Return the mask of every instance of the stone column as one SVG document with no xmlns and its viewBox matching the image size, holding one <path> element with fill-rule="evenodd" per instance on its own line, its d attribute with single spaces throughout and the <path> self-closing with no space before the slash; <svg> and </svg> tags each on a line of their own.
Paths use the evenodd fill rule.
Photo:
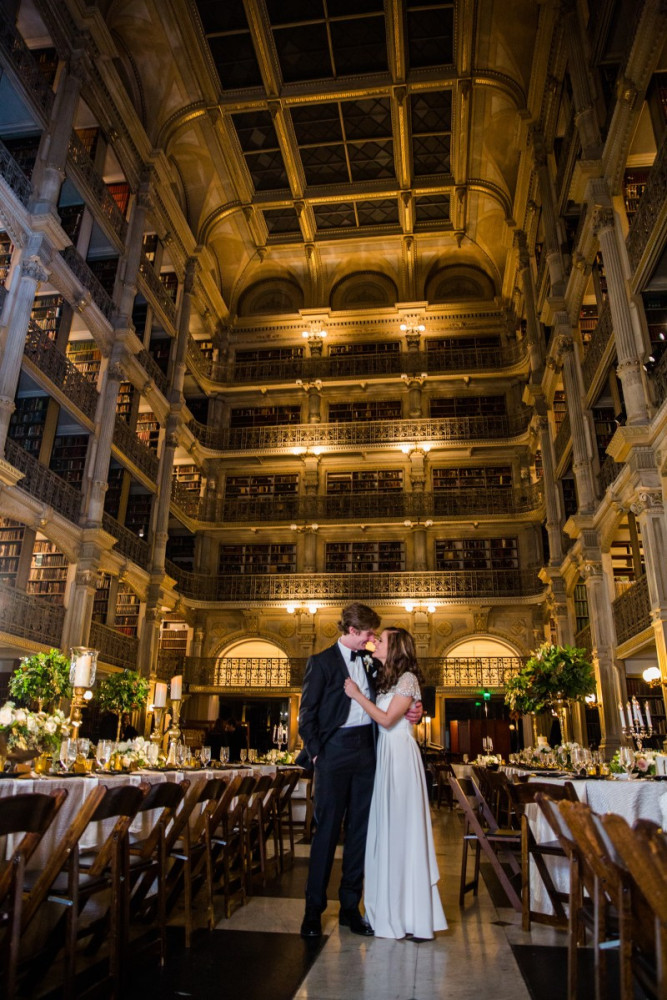
<svg viewBox="0 0 667 1000">
<path fill-rule="evenodd" d="M 658 489 L 639 489 L 631 505 L 631 509 L 640 524 L 651 613 L 658 663 L 663 679 L 663 683 L 667 685 L 667 567 L 665 563 L 665 552 L 667 552 L 667 536 L 662 492 Z M 664 685 L 662 691 L 665 696 Z"/>
<path fill-rule="evenodd" d="M 8 313 L 8 321 L 6 329 L 0 332 L 2 338 L 0 342 L 0 449 L 4 450 L 10 419 L 15 407 L 15 396 L 20 375 L 26 336 L 36 293 L 39 283 L 48 281 L 49 273 L 46 269 L 41 255 L 27 250 L 22 258 L 19 272 L 14 273 L 10 295 L 13 300 Z"/>
<path fill-rule="evenodd" d="M 402 378 L 407 388 L 408 398 L 408 416 L 411 418 L 421 418 L 422 414 L 422 389 L 426 376 L 422 375 L 418 376 L 403 375 Z"/>
<path fill-rule="evenodd" d="M 424 571 L 427 569 L 426 558 L 426 546 L 427 534 L 426 527 L 421 524 L 413 525 L 413 559 L 414 563 L 413 568 L 416 571 Z"/>
<path fill-rule="evenodd" d="M 549 542 L 550 564 L 560 564 L 563 556 L 562 533 L 562 521 L 557 489 L 552 439 L 548 420 L 545 414 L 534 418 L 539 438 L 543 470 L 542 487 L 544 492 L 546 512 L 546 526 Z"/>
<path fill-rule="evenodd" d="M 562 34 L 568 54 L 568 66 L 573 94 L 575 110 L 575 122 L 580 138 L 582 149 L 582 160 L 595 160 L 601 156 L 602 148 L 600 133 L 591 93 L 589 71 L 582 41 L 580 24 L 575 3 L 571 0 L 565 0 L 563 7 L 563 25 Z"/>
<path fill-rule="evenodd" d="M 534 126 L 530 132 L 534 156 L 535 166 L 540 192 L 545 243 L 545 249 L 549 271 L 552 295 L 561 295 L 564 290 L 564 272 L 555 206 L 555 201 L 543 134 Z"/>
<path fill-rule="evenodd" d="M 120 383 L 125 377 L 118 360 L 124 349 L 119 345 L 114 345 L 110 359 L 105 372 L 97 408 L 95 430 L 95 441 L 96 445 L 93 462 L 91 490 L 86 508 L 85 519 L 88 525 L 100 525 L 103 516 L 105 495 L 108 487 L 108 474 L 112 443 L 115 427 L 117 399 Z"/>
<path fill-rule="evenodd" d="M 48 128 L 42 137 L 39 154 L 32 177 L 33 187 L 32 211 L 36 214 L 56 213 L 59 194 L 65 175 L 65 169 L 69 145 L 82 85 L 81 77 L 74 71 L 82 69 L 81 61 L 74 57 L 60 81 L 54 104 L 52 119 Z"/>
<path fill-rule="evenodd" d="M 576 480 L 580 512 L 593 510 L 596 504 L 596 486 L 593 470 L 592 457 L 584 413 L 584 399 L 581 383 L 581 375 L 570 326 L 568 314 L 563 311 L 556 313 L 556 328 L 554 332 L 558 337 L 556 344 L 559 358 L 563 366 L 563 379 L 571 428 L 573 455 L 573 470 Z"/>
<path fill-rule="evenodd" d="M 313 424 L 317 424 L 321 422 L 321 393 L 322 381 L 318 379 L 313 382 L 302 383 L 302 387 L 306 393 L 308 398 L 308 423 Z"/>
<path fill-rule="evenodd" d="M 410 462 L 410 479 L 413 492 L 423 493 L 426 479 L 426 460 L 424 451 L 418 448 L 414 448 L 409 454 Z"/>
<path fill-rule="evenodd" d="M 62 640 L 62 646 L 66 649 L 72 646 L 88 646 L 99 565 L 99 550 L 98 552 L 85 554 L 78 562 L 74 580 L 69 593 L 69 599 L 64 621 Z"/>
<path fill-rule="evenodd" d="M 190 257 L 187 262 L 178 322 L 176 348 L 173 359 L 171 375 L 171 392 L 170 396 L 172 404 L 183 404 L 183 388 L 186 369 L 186 360 L 189 335 L 194 287 L 198 265 L 197 257 Z"/>
<path fill-rule="evenodd" d="M 122 265 L 122 278 L 118 297 L 119 301 L 119 323 L 130 326 L 133 306 L 137 291 L 137 277 L 141 261 L 146 215 L 150 207 L 150 180 L 147 176 L 142 179 L 140 188 L 135 198 L 129 225 L 125 254 Z"/>
<path fill-rule="evenodd" d="M 599 240 L 604 263 L 610 307 L 618 360 L 617 372 L 622 384 L 628 425 L 646 423 L 648 419 L 648 410 L 642 375 L 642 369 L 627 296 L 625 280 L 616 233 L 614 212 L 611 208 L 599 207 L 595 211 L 594 231 Z"/>
<path fill-rule="evenodd" d="M 544 366 L 545 348 L 544 339 L 538 317 L 533 276 L 525 231 L 517 230 L 514 235 L 514 245 L 518 252 L 518 272 L 520 277 L 524 299 L 524 309 L 527 327 L 527 335 L 526 340 L 529 352 L 531 373 L 536 374 L 541 372 Z"/>
<path fill-rule="evenodd" d="M 602 736 L 600 748 L 609 759 L 622 743 L 622 736 L 619 723 L 618 703 L 622 700 L 619 672 L 615 660 L 616 637 L 612 606 L 601 562 L 584 560 L 581 567 L 581 575 L 585 582 L 588 602 L 593 651 L 593 661 L 595 670 Z"/>
<path fill-rule="evenodd" d="M 166 431 L 161 452 L 157 483 L 158 489 L 152 510 L 152 525 L 153 545 L 151 565 L 153 573 L 161 573 L 164 569 L 170 510 L 170 504 L 172 488 L 172 475 L 174 455 L 178 442 L 177 430 L 179 418 L 178 414 L 171 412 L 167 419 Z"/>
<path fill-rule="evenodd" d="M 162 609 L 162 602 L 159 583 L 151 583 L 148 587 L 144 621 L 139 642 L 139 649 L 137 669 L 144 675 L 150 677 L 155 680 L 157 676 L 157 662 L 159 650 L 160 629 L 164 616 Z"/>
<path fill-rule="evenodd" d="M 304 557 L 304 572 L 308 572 L 312 573 L 317 572 L 317 535 L 318 525 L 314 524 L 306 527 L 305 532 Z"/>
</svg>

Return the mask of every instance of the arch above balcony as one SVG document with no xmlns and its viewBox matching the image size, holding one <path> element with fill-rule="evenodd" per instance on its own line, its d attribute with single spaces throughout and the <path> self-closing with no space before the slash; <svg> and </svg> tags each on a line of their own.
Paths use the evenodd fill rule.
<svg viewBox="0 0 667 1000">
<path fill-rule="evenodd" d="M 437 268 L 426 281 L 424 298 L 430 303 L 448 303 L 464 301 L 486 301 L 493 300 L 495 293 L 494 283 L 487 273 L 479 267 L 466 264 L 458 264 Z"/>
<path fill-rule="evenodd" d="M 296 313 L 303 308 L 304 302 L 303 289 L 295 282 L 286 278 L 273 277 L 258 281 L 250 285 L 242 294 L 239 301 L 238 315 L 243 317 L 276 314 Z"/>
<path fill-rule="evenodd" d="M 398 297 L 398 292 L 394 281 L 389 277 L 381 272 L 371 271 L 361 271 L 345 276 L 335 283 L 331 291 L 330 304 L 333 310 L 342 311 L 356 309 L 381 308 L 394 307 Z"/>
</svg>

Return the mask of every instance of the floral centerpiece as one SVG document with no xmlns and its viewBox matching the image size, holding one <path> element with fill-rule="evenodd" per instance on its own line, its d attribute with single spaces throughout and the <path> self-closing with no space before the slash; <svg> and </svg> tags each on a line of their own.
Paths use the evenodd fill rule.
<svg viewBox="0 0 667 1000">
<path fill-rule="evenodd" d="M 285 751 L 280 752 L 276 749 L 272 749 L 264 755 L 263 760 L 265 763 L 286 765 L 293 764 L 296 756 L 293 753 Z"/>
<path fill-rule="evenodd" d="M 9 686 L 9 693 L 14 702 L 27 707 L 34 703 L 40 712 L 44 705 L 59 705 L 61 699 L 71 697 L 72 689 L 69 681 L 70 661 L 60 650 L 53 648 L 46 653 L 41 652 L 22 658 L 19 666 L 10 677 Z"/>
<path fill-rule="evenodd" d="M 649 749 L 633 750 L 628 751 L 632 754 L 633 761 L 633 765 L 631 773 L 642 775 L 652 775 L 656 774 L 656 767 L 655 760 L 657 752 Z M 621 751 L 617 750 L 612 759 L 609 766 L 611 773 L 618 774 L 626 773 L 626 768 L 621 762 Z"/>
<path fill-rule="evenodd" d="M 475 763 L 480 766 L 494 769 L 503 763 L 502 756 L 489 754 L 478 754 Z"/>
<path fill-rule="evenodd" d="M 120 733 L 123 713 L 146 707 L 149 690 L 149 680 L 137 672 L 126 669 L 119 673 L 114 673 L 103 679 L 99 685 L 97 699 L 99 705 L 102 710 L 109 711 L 117 715 L 117 742 L 120 738 Z"/>
<path fill-rule="evenodd" d="M 4 746 L 0 746 L 0 755 L 4 756 L 8 753 L 22 756 L 26 759 L 36 755 L 55 752 L 63 739 L 69 737 L 69 727 L 63 711 L 57 710 L 52 713 L 36 712 L 17 706 L 9 700 L 0 709 L 0 741 Z"/>
<path fill-rule="evenodd" d="M 505 702 L 511 710 L 523 713 L 539 712 L 561 700 L 582 701 L 595 690 L 595 679 L 592 665 L 585 650 L 567 645 L 561 646 L 546 642 L 529 658 L 523 668 L 513 677 L 508 680 L 506 685 Z"/>
<path fill-rule="evenodd" d="M 142 737 L 138 737 L 132 740 L 118 743 L 110 758 L 110 770 L 118 770 L 129 771 L 148 766 L 150 762 L 151 743 Z"/>
</svg>

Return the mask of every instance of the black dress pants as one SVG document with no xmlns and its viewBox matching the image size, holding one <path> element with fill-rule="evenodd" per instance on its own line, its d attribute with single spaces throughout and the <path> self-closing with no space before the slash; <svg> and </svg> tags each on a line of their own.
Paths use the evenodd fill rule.
<svg viewBox="0 0 667 1000">
<path fill-rule="evenodd" d="M 343 853 L 342 877 L 339 892 L 341 908 L 350 909 L 358 907 L 362 895 L 367 827 L 375 773 L 375 751 L 373 725 L 339 729 L 327 743 L 319 755 L 315 764 L 315 815 L 316 829 L 311 845 L 309 871 L 306 889 L 306 907 L 322 913 L 327 905 L 327 887 L 343 820 L 345 820 L 345 839 Z"/>
</svg>

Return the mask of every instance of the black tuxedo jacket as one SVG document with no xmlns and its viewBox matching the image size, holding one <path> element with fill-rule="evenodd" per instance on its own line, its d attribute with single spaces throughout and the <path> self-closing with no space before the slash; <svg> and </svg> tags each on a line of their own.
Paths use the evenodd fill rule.
<svg viewBox="0 0 667 1000">
<path fill-rule="evenodd" d="M 350 699 L 344 690 L 344 682 L 349 676 L 347 665 L 337 643 L 327 649 L 309 657 L 305 671 L 299 716 L 299 732 L 310 760 L 317 756 L 335 731 L 346 723 L 350 709 Z M 367 673 L 371 699 L 375 699 L 375 674 L 376 666 L 375 662 Z"/>
</svg>

